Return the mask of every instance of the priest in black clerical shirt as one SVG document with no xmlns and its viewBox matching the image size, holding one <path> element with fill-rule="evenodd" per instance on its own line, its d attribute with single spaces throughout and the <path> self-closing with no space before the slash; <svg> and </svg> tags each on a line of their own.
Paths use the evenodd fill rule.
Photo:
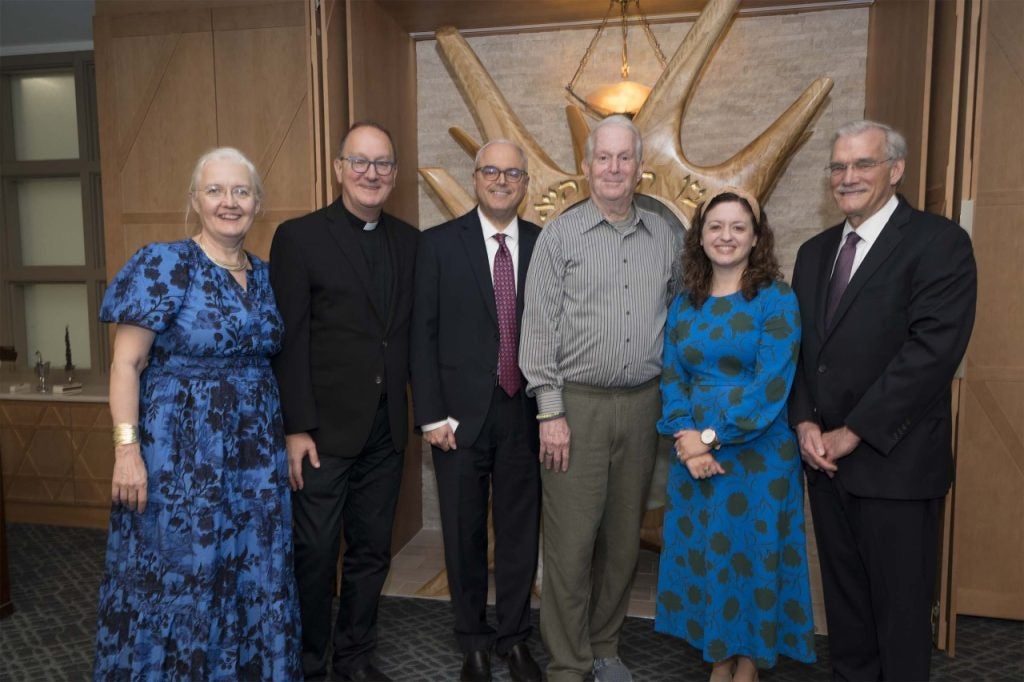
<svg viewBox="0 0 1024 682">
<path fill-rule="evenodd" d="M 390 564 L 391 533 L 403 467 L 403 454 L 407 439 L 406 385 L 408 378 L 409 335 L 417 229 L 381 211 L 395 184 L 398 166 L 390 133 L 375 124 L 357 123 L 345 134 L 334 165 L 342 196 L 326 208 L 280 225 L 271 248 L 271 282 L 286 327 L 282 350 L 273 362 L 280 386 L 293 502 L 296 577 L 299 588 L 303 635 L 303 668 L 307 679 L 327 676 L 329 662 L 341 680 L 390 680 L 371 660 L 376 641 L 377 604 Z M 346 539 L 340 603 L 332 637 L 331 607 L 342 527 Z"/>
</svg>

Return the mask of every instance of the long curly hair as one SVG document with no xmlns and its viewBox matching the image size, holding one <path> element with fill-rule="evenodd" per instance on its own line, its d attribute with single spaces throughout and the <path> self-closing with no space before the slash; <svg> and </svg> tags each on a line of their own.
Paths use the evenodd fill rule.
<svg viewBox="0 0 1024 682">
<path fill-rule="evenodd" d="M 699 309 L 710 296 L 713 269 L 712 264 L 701 244 L 705 216 L 716 205 L 727 202 L 738 202 L 751 217 L 757 242 L 750 254 L 748 263 L 741 277 L 741 292 L 746 300 L 752 300 L 760 289 L 775 281 L 781 281 L 783 277 L 775 254 L 774 236 L 763 210 L 756 216 L 745 198 L 730 192 L 724 192 L 713 197 L 707 206 L 701 204 L 697 209 L 693 226 L 686 232 L 682 257 L 682 288 L 695 308 Z"/>
</svg>

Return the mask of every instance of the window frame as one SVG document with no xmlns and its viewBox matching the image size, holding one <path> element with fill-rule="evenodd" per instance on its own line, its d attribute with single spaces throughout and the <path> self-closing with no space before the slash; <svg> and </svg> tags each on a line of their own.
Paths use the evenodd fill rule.
<svg viewBox="0 0 1024 682">
<path fill-rule="evenodd" d="M 0 57 L 0 155 L 0 200 L 4 208 L 1 216 L 3 253 L 0 257 L 0 345 L 14 346 L 18 354 L 16 376 L 30 375 L 34 352 L 27 347 L 23 286 L 29 284 L 53 284 L 72 283 L 85 285 L 88 304 L 89 369 L 75 369 L 76 379 L 87 382 L 100 382 L 108 373 L 110 354 L 107 326 L 98 321 L 99 308 L 106 286 L 106 280 L 95 66 L 93 50 Z M 85 260 L 84 265 L 22 266 L 16 182 L 26 179 L 76 177 L 80 179 Z M 21 161 L 16 159 L 10 82 L 12 77 L 62 71 L 74 75 L 78 132 L 79 159 Z M 57 376 L 63 366 L 63 358 L 47 358 L 53 363 L 50 376 Z"/>
</svg>

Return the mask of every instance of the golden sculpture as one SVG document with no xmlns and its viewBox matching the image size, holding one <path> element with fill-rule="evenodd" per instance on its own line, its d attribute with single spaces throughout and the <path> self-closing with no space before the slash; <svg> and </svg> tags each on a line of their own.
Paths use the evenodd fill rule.
<svg viewBox="0 0 1024 682">
<path fill-rule="evenodd" d="M 817 78 L 774 123 L 733 157 L 715 166 L 698 166 L 687 160 L 679 142 L 682 118 L 705 60 L 724 32 L 741 0 L 710 0 L 667 65 L 634 121 L 644 137 L 646 171 L 637 187 L 639 192 L 658 198 L 688 226 L 696 205 L 706 193 L 728 184 L 742 187 L 763 202 L 790 156 L 809 133 L 805 130 L 831 89 L 833 81 L 826 77 Z M 568 207 L 590 196 L 588 184 L 582 173 L 583 146 L 590 129 L 582 110 L 571 104 L 566 109 L 576 164 L 574 173 L 558 167 L 532 135 L 526 130 L 470 46 L 453 26 L 437 30 L 436 34 L 442 57 L 473 114 L 484 140 L 503 138 L 517 142 L 528 155 L 531 185 L 520 211 L 524 218 L 543 225 Z M 444 168 L 420 168 L 420 173 L 452 216 L 463 214 L 475 205 L 475 201 Z M 481 144 L 459 127 L 449 128 L 450 135 L 472 157 Z"/>
</svg>

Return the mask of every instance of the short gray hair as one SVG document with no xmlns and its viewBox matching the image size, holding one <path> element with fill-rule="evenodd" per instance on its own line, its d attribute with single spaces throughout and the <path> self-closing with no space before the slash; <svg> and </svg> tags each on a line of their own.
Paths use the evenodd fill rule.
<svg viewBox="0 0 1024 682">
<path fill-rule="evenodd" d="M 522 170 L 528 171 L 528 158 L 524 150 L 519 144 L 507 139 L 495 139 L 487 142 L 480 147 L 477 152 L 474 159 L 474 168 L 478 168 L 484 151 L 493 145 L 504 144 L 510 145 L 516 149 L 522 161 Z"/>
<path fill-rule="evenodd" d="M 891 161 L 906 159 L 908 151 L 907 142 L 903 135 L 888 125 L 875 121 L 865 119 L 848 123 L 840 127 L 832 137 L 832 147 L 841 138 L 858 135 L 871 130 L 881 130 L 885 136 L 886 155 Z"/>
<path fill-rule="evenodd" d="M 595 141 L 597 134 L 602 128 L 614 126 L 624 128 L 628 130 L 632 133 L 634 140 L 634 152 L 637 162 L 641 161 L 643 157 L 643 143 L 641 134 L 639 130 L 628 117 L 620 114 L 616 114 L 607 117 L 598 122 L 590 132 L 586 141 L 584 151 L 584 160 L 587 165 L 592 161 Z"/>
<path fill-rule="evenodd" d="M 252 161 L 236 148 L 230 147 L 219 147 L 208 151 L 199 158 L 193 170 L 189 188 L 190 195 L 196 191 L 198 182 L 203 170 L 207 164 L 213 161 L 227 161 L 237 163 L 245 167 L 248 172 L 253 193 L 258 202 L 263 199 L 263 189 L 262 180 Z"/>
</svg>

